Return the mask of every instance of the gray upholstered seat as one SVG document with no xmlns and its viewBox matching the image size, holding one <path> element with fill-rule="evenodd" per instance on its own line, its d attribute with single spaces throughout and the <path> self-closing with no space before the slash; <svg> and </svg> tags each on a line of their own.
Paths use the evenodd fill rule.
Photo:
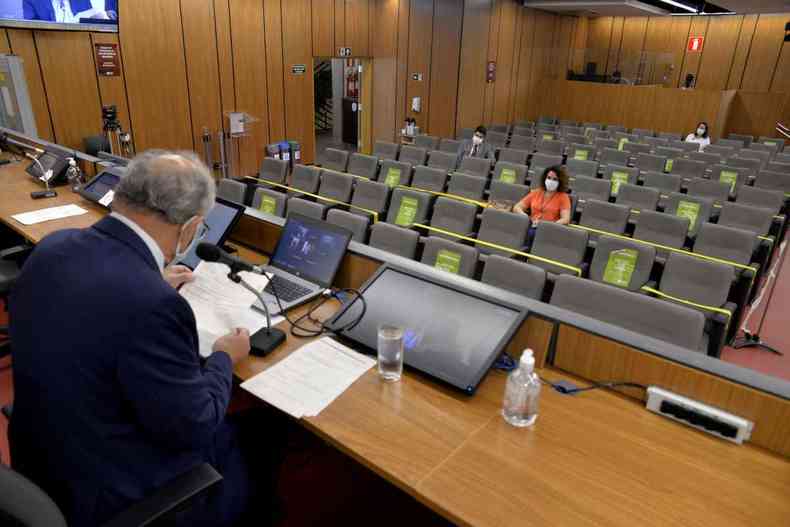
<svg viewBox="0 0 790 527">
<path fill-rule="evenodd" d="M 428 151 L 437 150 L 439 145 L 440 138 L 435 136 L 421 134 L 414 137 L 414 146 L 424 148 Z"/>
<path fill-rule="evenodd" d="M 488 178 L 491 167 L 491 160 L 482 158 L 464 157 L 461 161 L 457 171 L 466 174 L 484 178 Z"/>
<path fill-rule="evenodd" d="M 742 229 L 754 232 L 758 235 L 768 235 L 773 219 L 774 214 L 770 209 L 751 206 L 739 203 L 727 202 L 723 204 L 719 217 L 718 224 Z"/>
<path fill-rule="evenodd" d="M 518 150 L 526 153 L 527 155 L 535 150 L 535 145 L 536 141 L 535 137 L 529 136 L 514 135 L 511 139 L 509 144 L 509 148 L 505 149 L 505 148 L 500 149 L 500 160 L 502 157 L 504 150 Z M 526 156 L 523 161 L 518 161 L 525 165 L 526 162 Z"/>
<path fill-rule="evenodd" d="M 348 166 L 349 152 L 332 148 L 326 148 L 324 155 L 325 160 L 322 166 L 328 169 L 340 172 L 345 172 Z"/>
<path fill-rule="evenodd" d="M 588 240 L 588 233 L 583 230 L 551 222 L 542 222 L 538 224 L 534 241 L 530 250 L 531 254 L 563 263 L 580 269 L 586 252 Z M 529 260 L 530 263 L 546 270 L 552 280 L 554 274 L 575 274 L 574 272 L 552 264 L 535 260 Z"/>
<path fill-rule="evenodd" d="M 711 223 L 704 223 L 700 228 L 694 244 L 693 252 L 712 257 L 732 261 L 744 265 L 750 265 L 752 258 L 755 239 L 754 233 L 750 231 Z"/>
<path fill-rule="evenodd" d="M 430 226 L 438 228 L 468 237 L 474 234 L 474 225 L 477 214 L 477 206 L 472 204 L 445 197 L 438 197 L 434 205 L 430 222 Z M 430 236 L 437 236 L 449 239 L 454 239 L 454 237 L 434 232 L 430 232 Z"/>
<path fill-rule="evenodd" d="M 389 160 L 382 161 L 378 177 L 378 181 L 386 184 L 390 187 L 394 187 L 400 185 L 408 186 L 411 182 L 412 176 L 412 169 L 411 164 L 404 162 Z"/>
<path fill-rule="evenodd" d="M 655 133 L 653 129 L 635 128 L 633 129 L 632 130 L 632 134 L 637 136 L 641 139 L 640 140 L 644 138 L 645 136 L 649 137 L 654 136 Z"/>
<path fill-rule="evenodd" d="M 725 182 L 710 179 L 694 178 L 689 181 L 687 185 L 687 193 L 691 196 L 697 196 L 709 199 L 715 204 L 721 204 L 727 201 L 730 194 L 731 185 Z"/>
<path fill-rule="evenodd" d="M 487 179 L 459 173 L 456 173 L 451 176 L 448 186 L 448 193 L 475 200 L 481 200 L 488 181 Z"/>
<path fill-rule="evenodd" d="M 615 203 L 629 207 L 631 210 L 648 211 L 655 211 L 659 201 L 660 193 L 658 189 L 628 184 L 623 184 L 619 187 L 619 191 Z"/>
<path fill-rule="evenodd" d="M 652 211 L 642 211 L 640 215 L 633 234 L 634 238 L 673 248 L 680 249 L 684 246 L 689 226 L 689 219 L 685 217 L 674 216 L 674 215 Z M 657 256 L 660 260 L 665 259 L 668 251 L 663 251 L 659 249 Z"/>
<path fill-rule="evenodd" d="M 566 163 L 566 166 L 570 176 L 584 176 L 594 178 L 598 177 L 597 176 L 599 166 L 598 162 L 592 160 L 592 155 L 589 160 L 574 159 L 569 157 Z"/>
<path fill-rule="evenodd" d="M 568 163 L 572 160 L 581 161 L 594 161 L 595 158 L 596 148 L 592 145 L 584 143 L 573 143 L 568 148 L 567 157 L 568 155 Z"/>
<path fill-rule="evenodd" d="M 383 183 L 373 181 L 359 180 L 355 184 L 351 201 L 352 205 L 373 211 L 381 215 L 386 209 L 390 191 L 389 187 Z M 350 209 L 351 213 L 360 213 L 364 214 L 364 211 L 357 211 Z"/>
<path fill-rule="evenodd" d="M 709 145 L 705 148 L 705 153 L 712 154 L 716 154 L 720 156 L 724 159 L 728 158 L 735 154 L 736 150 L 734 147 L 713 144 Z"/>
<path fill-rule="evenodd" d="M 770 209 L 775 214 L 779 214 L 784 204 L 785 200 L 784 193 L 777 190 L 772 190 L 756 187 L 748 186 L 744 186 L 739 189 L 736 203 Z"/>
<path fill-rule="evenodd" d="M 735 156 L 741 159 L 758 159 L 761 163 L 760 168 L 764 167 L 768 163 L 772 160 L 772 152 L 763 150 L 750 148 L 740 150 Z"/>
<path fill-rule="evenodd" d="M 428 149 L 417 146 L 401 146 L 398 160 L 402 162 L 407 163 L 413 166 L 426 164 Z"/>
<path fill-rule="evenodd" d="M 776 161 L 768 163 L 764 168 L 764 170 L 781 173 L 790 174 L 790 159 L 784 160 L 780 161 Z"/>
<path fill-rule="evenodd" d="M 730 196 L 735 197 L 743 186 L 754 176 L 755 172 L 750 169 L 742 167 L 735 167 L 722 164 L 715 164 L 708 167 L 710 174 L 709 179 L 713 181 L 722 181 L 729 184 L 730 190 Z"/>
<path fill-rule="evenodd" d="M 527 166 L 501 161 L 495 165 L 493 175 L 492 181 L 499 181 L 507 183 L 522 185 L 525 184 L 527 178 L 528 170 Z"/>
<path fill-rule="evenodd" d="M 708 199 L 675 192 L 670 194 L 667 200 L 665 209 L 665 213 L 672 215 L 689 217 L 690 221 L 688 236 L 692 238 L 695 236 L 700 224 L 709 221 L 713 209 L 712 202 Z"/>
<path fill-rule="evenodd" d="M 259 178 L 281 184 L 285 184 L 288 172 L 289 165 L 288 161 L 268 157 L 263 159 L 259 173 Z"/>
<path fill-rule="evenodd" d="M 281 217 L 285 217 L 286 201 L 286 194 L 262 187 L 258 187 L 255 191 L 252 203 L 252 208 L 259 210 L 266 213 Z"/>
<path fill-rule="evenodd" d="M 641 172 L 653 171 L 658 172 L 663 172 L 666 165 L 667 157 L 663 156 L 645 153 L 641 153 L 636 156 L 635 165 L 639 170 Z"/>
<path fill-rule="evenodd" d="M 411 186 L 415 188 L 437 192 L 444 192 L 448 177 L 447 172 L 444 170 L 422 166 L 417 166 L 415 168 Z"/>
<path fill-rule="evenodd" d="M 462 141 L 444 138 L 440 139 L 439 149 L 440 151 L 453 154 L 457 154 L 462 145 Z"/>
<path fill-rule="evenodd" d="M 291 188 L 314 194 L 318 189 L 320 182 L 320 177 L 321 169 L 314 166 L 296 165 L 291 176 Z M 298 195 L 298 192 L 292 191 L 288 191 L 289 195 Z"/>
<path fill-rule="evenodd" d="M 633 291 L 637 291 L 649 281 L 656 255 L 656 250 L 652 246 L 637 242 L 609 236 L 601 236 L 598 240 L 590 267 L 589 274 L 590 279 Z"/>
<path fill-rule="evenodd" d="M 660 132 L 656 135 L 660 138 L 663 138 L 669 140 L 680 140 L 682 136 L 678 133 L 672 132 Z"/>
<path fill-rule="evenodd" d="M 530 161 L 529 170 L 530 179 L 537 178 L 539 179 L 545 169 L 552 166 L 559 165 L 562 163 L 562 155 L 550 155 L 542 153 L 535 153 Z"/>
<path fill-rule="evenodd" d="M 230 179 L 223 179 L 218 182 L 216 193 L 217 196 L 226 200 L 241 204 L 244 204 L 244 199 L 247 187 L 244 183 Z"/>
<path fill-rule="evenodd" d="M 410 259 L 414 259 L 415 257 L 419 240 L 419 234 L 415 231 L 387 223 L 379 222 L 370 227 L 370 235 L 369 246 L 379 249 Z"/>
<path fill-rule="evenodd" d="M 529 192 L 529 187 L 522 185 L 508 183 L 494 180 L 491 183 L 489 198 L 490 202 L 507 203 L 511 203 L 514 205 L 526 196 Z"/>
<path fill-rule="evenodd" d="M 474 129 L 470 128 L 462 128 L 457 132 L 456 139 L 461 141 L 468 140 L 472 139 L 474 135 Z"/>
<path fill-rule="evenodd" d="M 601 152 L 598 159 L 601 165 L 604 166 L 610 164 L 615 164 L 623 166 L 627 166 L 629 161 L 630 154 L 626 151 L 618 150 L 614 148 L 604 148 Z"/>
<path fill-rule="evenodd" d="M 503 133 L 508 134 L 510 131 L 510 125 L 506 124 L 493 124 L 487 129 L 491 132 Z"/>
<path fill-rule="evenodd" d="M 356 153 L 350 155 L 347 171 L 350 174 L 365 177 L 372 180 L 375 180 L 377 176 L 379 164 L 379 160 L 377 157 Z"/>
<path fill-rule="evenodd" d="M 373 156 L 374 156 L 382 160 L 388 159 L 389 160 L 396 160 L 398 156 L 399 150 L 399 145 L 395 143 L 383 141 L 376 141 L 374 145 Z"/>
<path fill-rule="evenodd" d="M 790 192 L 790 173 L 782 173 L 762 170 L 758 173 L 754 185 L 759 188 L 782 191 L 786 194 Z"/>
<path fill-rule="evenodd" d="M 448 153 L 437 150 L 429 151 L 429 156 L 427 166 L 432 168 L 436 168 L 448 171 L 455 170 L 458 162 L 457 153 Z"/>
<path fill-rule="evenodd" d="M 778 149 L 778 153 L 783 152 L 787 142 L 784 138 L 771 137 L 765 136 L 760 136 L 758 139 L 758 143 L 764 145 L 776 145 Z"/>
<path fill-rule="evenodd" d="M 508 134 L 494 131 L 489 131 L 486 136 L 486 142 L 494 148 L 503 148 L 507 146 Z"/>
<path fill-rule="evenodd" d="M 546 274 L 545 270 L 533 265 L 498 255 L 491 255 L 486 260 L 481 279 L 481 282 L 537 300 L 541 300 L 546 280 Z"/>
<path fill-rule="evenodd" d="M 430 203 L 430 194 L 400 188 L 394 190 L 391 198 L 386 221 L 404 227 L 409 227 L 414 223 L 424 224 L 426 220 Z"/>
<path fill-rule="evenodd" d="M 492 208 L 486 208 L 481 217 L 481 223 L 477 235 L 478 240 L 522 251 L 526 250 L 527 234 L 531 223 L 528 215 L 505 211 Z M 481 245 L 477 245 L 481 253 L 488 254 L 498 254 L 510 257 L 513 253 Z"/>
<path fill-rule="evenodd" d="M 326 222 L 348 229 L 352 234 L 352 240 L 361 243 L 366 243 L 367 239 L 367 232 L 370 221 L 368 218 L 357 214 L 353 214 L 347 211 L 339 209 L 332 209 L 327 212 Z"/>
<path fill-rule="evenodd" d="M 432 236 L 426 239 L 421 260 L 422 263 L 452 273 L 469 278 L 473 278 L 475 274 L 477 266 L 478 252 L 475 248 L 455 242 Z"/>
<path fill-rule="evenodd" d="M 735 167 L 740 167 L 750 169 L 755 172 L 760 171 L 763 167 L 764 164 L 762 160 L 754 158 L 742 157 L 736 154 L 736 155 L 729 157 L 726 162 L 727 165 Z"/>
<path fill-rule="evenodd" d="M 564 152 L 565 146 L 565 142 L 560 140 L 546 139 L 541 138 L 537 140 L 536 148 L 535 146 L 537 152 L 549 155 L 557 155 L 562 156 Z"/>
<path fill-rule="evenodd" d="M 707 164 L 705 162 L 682 158 L 674 159 L 671 170 L 667 171 L 671 174 L 680 176 L 685 179 L 701 178 L 704 177 Z"/>
<path fill-rule="evenodd" d="M 293 213 L 297 213 L 309 217 L 321 220 L 323 220 L 326 212 L 327 207 L 326 205 L 310 201 L 297 197 L 291 197 L 287 203 L 287 216 L 289 216 Z"/>
<path fill-rule="evenodd" d="M 739 148 L 748 148 L 754 140 L 754 136 L 746 134 L 730 133 L 726 139 L 720 139 L 717 143 L 721 143 L 724 141 L 733 141 L 734 147 L 736 141 Z"/>
<path fill-rule="evenodd" d="M 318 192 L 320 196 L 343 202 L 349 202 L 354 183 L 354 178 L 349 175 L 329 170 L 321 170 L 321 180 Z"/>
<path fill-rule="evenodd" d="M 630 213 L 630 208 L 623 205 L 614 204 L 595 199 L 589 199 L 581 215 L 579 225 L 598 230 L 616 234 L 624 234 Z M 591 238 L 596 237 L 592 233 Z"/>
<path fill-rule="evenodd" d="M 602 175 L 603 180 L 607 181 L 611 188 L 611 195 L 615 197 L 619 194 L 619 186 L 623 184 L 637 184 L 640 171 L 638 168 L 628 167 L 623 165 L 613 164 L 609 164 L 604 169 Z"/>
<path fill-rule="evenodd" d="M 577 176 L 570 183 L 573 193 L 580 200 L 586 201 L 592 199 L 607 201 L 610 195 L 610 182 L 606 180 L 583 176 Z M 579 210 L 584 209 L 580 205 Z"/>
<path fill-rule="evenodd" d="M 498 160 L 502 162 L 508 162 L 516 164 L 526 165 L 528 157 L 532 149 L 503 148 L 499 150 Z"/>
<path fill-rule="evenodd" d="M 700 161 L 708 165 L 720 164 L 724 160 L 720 154 L 712 153 L 707 152 L 691 152 L 688 156 L 689 159 L 696 161 Z"/>
<path fill-rule="evenodd" d="M 680 176 L 650 171 L 642 174 L 643 186 L 657 189 L 662 193 L 667 194 L 681 191 L 682 179 Z"/>
</svg>

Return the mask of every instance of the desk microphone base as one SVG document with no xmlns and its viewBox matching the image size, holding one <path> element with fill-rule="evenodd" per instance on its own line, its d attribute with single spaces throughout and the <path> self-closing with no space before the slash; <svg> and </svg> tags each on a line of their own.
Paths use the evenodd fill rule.
<svg viewBox="0 0 790 527">
<path fill-rule="evenodd" d="M 251 351 L 251 355 L 259 357 L 266 356 L 276 349 L 281 344 L 285 341 L 286 337 L 284 331 L 276 328 L 266 329 L 268 328 L 264 328 L 250 336 Z"/>
</svg>

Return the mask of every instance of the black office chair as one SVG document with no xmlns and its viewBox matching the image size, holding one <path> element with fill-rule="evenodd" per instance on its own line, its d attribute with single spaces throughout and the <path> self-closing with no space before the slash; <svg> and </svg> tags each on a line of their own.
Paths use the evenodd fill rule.
<svg viewBox="0 0 790 527">
<path fill-rule="evenodd" d="M 8 298 L 11 288 L 19 276 L 21 271 L 21 263 L 30 251 L 31 247 L 24 245 L 18 245 L 0 251 L 0 298 L 4 303 L 6 311 L 8 308 Z M 10 354 L 11 347 L 8 338 L 8 326 L 0 326 L 0 359 Z"/>
<path fill-rule="evenodd" d="M 138 527 L 154 525 L 167 520 L 172 513 L 179 511 L 188 506 L 189 502 L 223 479 L 209 464 L 203 464 L 171 481 L 152 495 L 132 506 L 105 524 L 104 527 Z M 19 525 L 27 527 L 68 527 L 65 518 L 55 503 L 44 491 L 28 479 L 4 465 L 0 464 L 0 525 Z"/>
</svg>

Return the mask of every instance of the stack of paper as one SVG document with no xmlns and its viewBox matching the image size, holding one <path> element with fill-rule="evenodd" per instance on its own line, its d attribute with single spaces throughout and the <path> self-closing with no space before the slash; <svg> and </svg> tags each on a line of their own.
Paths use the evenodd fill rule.
<svg viewBox="0 0 790 527">
<path fill-rule="evenodd" d="M 360 354 L 325 336 L 302 347 L 272 367 L 244 382 L 241 386 L 251 393 L 296 418 L 316 416 L 376 363 L 374 359 Z"/>
<path fill-rule="evenodd" d="M 188 301 L 195 315 L 198 332 L 201 357 L 208 357 L 212 352 L 212 346 L 218 338 L 227 334 L 235 328 L 246 328 L 253 334 L 267 325 L 265 316 L 251 308 L 257 297 L 241 285 L 233 282 L 227 276 L 230 270 L 224 263 L 201 262 L 194 271 L 195 280 L 183 286 L 180 290 L 181 295 Z M 267 276 L 243 272 L 239 275 L 255 289 L 262 290 L 268 283 Z M 272 319 L 272 325 L 279 323 L 284 318 L 276 317 Z"/>
<path fill-rule="evenodd" d="M 87 213 L 88 211 L 76 205 L 73 204 L 69 205 L 52 207 L 14 215 L 11 217 L 23 225 L 33 225 L 38 223 L 80 215 Z"/>
</svg>

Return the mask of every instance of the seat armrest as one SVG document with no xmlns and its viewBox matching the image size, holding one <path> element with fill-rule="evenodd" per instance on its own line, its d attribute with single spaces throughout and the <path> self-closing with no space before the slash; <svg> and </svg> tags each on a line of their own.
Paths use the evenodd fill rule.
<svg viewBox="0 0 790 527">
<path fill-rule="evenodd" d="M 19 245 L 0 250 L 0 259 L 18 259 L 25 256 L 32 251 L 33 247 L 26 245 Z"/>
<path fill-rule="evenodd" d="M 212 467 L 205 463 L 177 477 L 162 487 L 152 495 L 133 505 L 105 524 L 104 527 L 140 527 L 149 525 L 168 514 L 175 511 L 223 479 L 221 475 Z"/>
</svg>

